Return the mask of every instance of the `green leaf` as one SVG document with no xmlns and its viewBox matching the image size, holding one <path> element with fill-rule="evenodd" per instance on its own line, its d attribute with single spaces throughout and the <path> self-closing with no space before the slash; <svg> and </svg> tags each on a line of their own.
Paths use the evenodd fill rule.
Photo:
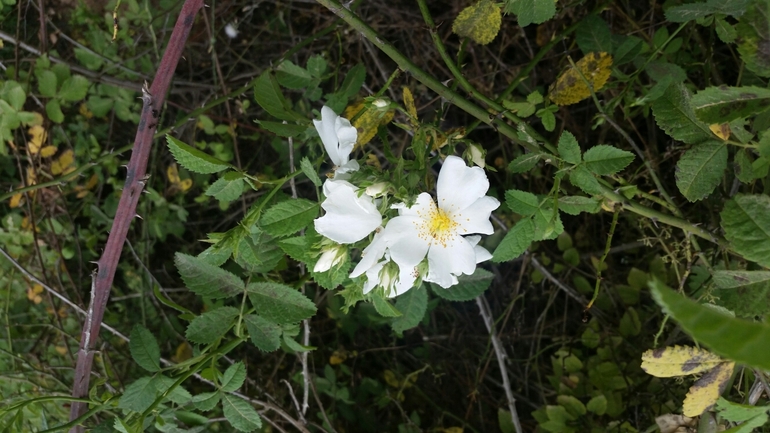
<svg viewBox="0 0 770 433">
<path fill-rule="evenodd" d="M 362 63 L 356 63 L 348 72 L 336 93 L 338 93 L 346 99 L 349 99 L 357 95 L 361 88 L 366 77 L 366 69 Z"/>
<path fill-rule="evenodd" d="M 224 373 L 220 383 L 222 391 L 227 392 L 233 392 L 238 390 L 243 384 L 245 380 L 247 371 L 243 362 L 238 362 L 231 365 Z"/>
<path fill-rule="evenodd" d="M 313 184 L 317 187 L 321 187 L 322 182 L 313 166 L 308 157 L 303 157 L 300 163 L 300 167 L 303 172 Z"/>
<path fill-rule="evenodd" d="M 234 320 L 239 314 L 239 310 L 233 307 L 221 307 L 205 313 L 193 319 L 187 328 L 186 335 L 187 339 L 194 343 L 204 345 L 213 343 L 227 332 L 232 325 Z"/>
<path fill-rule="evenodd" d="M 295 137 L 305 132 L 309 128 L 305 125 L 301 125 L 270 121 L 258 120 L 257 123 L 264 128 L 270 132 L 282 137 Z"/>
<path fill-rule="evenodd" d="M 554 213 L 551 201 L 547 201 L 540 207 L 532 218 L 534 226 L 534 241 L 556 239 L 564 230 L 564 228 L 558 213 Z"/>
<path fill-rule="evenodd" d="M 237 249 L 234 253 L 234 258 L 237 264 L 247 271 L 253 273 L 264 273 L 273 270 L 279 263 L 283 257 L 282 251 L 278 245 L 277 240 L 254 225 L 251 235 L 241 239 Z"/>
<path fill-rule="evenodd" d="M 603 395 L 599 395 L 594 397 L 587 403 L 586 408 L 587 410 L 596 414 L 600 416 L 606 412 L 607 406 L 607 398 Z"/>
<path fill-rule="evenodd" d="M 565 408 L 571 415 L 578 417 L 586 414 L 586 407 L 580 400 L 573 396 L 563 395 L 559 395 L 557 398 L 557 403 L 561 406 Z"/>
<path fill-rule="evenodd" d="M 159 361 L 160 359 L 160 349 L 156 340 L 152 333 L 141 325 L 136 323 L 131 333 L 129 346 L 132 357 L 137 364 L 146 370 L 153 372 L 159 371 L 161 369 Z"/>
<path fill-rule="evenodd" d="M 177 162 L 185 168 L 196 173 L 207 174 L 219 172 L 232 167 L 229 163 L 222 161 L 199 150 L 167 134 L 166 137 L 168 147 Z"/>
<path fill-rule="evenodd" d="M 732 289 L 757 284 L 761 284 L 765 285 L 770 283 L 770 271 L 748 271 L 740 270 L 736 271 L 720 270 L 712 273 L 713 280 L 717 287 L 721 289 Z"/>
<path fill-rule="evenodd" d="M 621 335 L 628 338 L 634 336 L 638 335 L 641 331 L 641 324 L 637 311 L 632 307 L 628 307 L 628 308 L 622 317 L 619 326 L 619 330 Z"/>
<path fill-rule="evenodd" d="M 523 216 L 529 216 L 535 214 L 535 213 L 539 207 L 539 199 L 533 194 L 528 192 L 517 190 L 509 190 L 505 192 L 506 204 L 511 211 Z"/>
<path fill-rule="evenodd" d="M 280 338 L 282 330 L 279 325 L 257 315 L 252 314 L 244 317 L 248 332 L 252 342 L 256 347 L 265 352 L 272 352 L 280 347 Z"/>
<path fill-rule="evenodd" d="M 461 302 L 473 300 L 484 293 L 494 279 L 494 274 L 482 268 L 477 267 L 472 275 L 462 275 L 458 277 L 459 283 L 447 289 L 445 289 L 435 284 L 429 284 L 433 293 L 442 298 L 450 301 Z"/>
<path fill-rule="evenodd" d="M 721 224 L 725 232 L 725 236 L 730 242 L 734 250 L 749 260 L 754 261 L 765 267 L 770 267 L 770 198 L 766 195 L 747 195 L 739 194 L 726 202 L 723 210 L 720 215 L 722 220 Z"/>
<path fill-rule="evenodd" d="M 720 290 L 712 293 L 718 297 L 718 304 L 734 312 L 739 317 L 753 318 L 757 316 L 765 316 L 770 310 L 770 271 L 733 271 L 719 270 L 712 273 L 714 283 Z"/>
<path fill-rule="evenodd" d="M 709 124 L 715 124 L 728 123 L 733 120 L 757 114 L 770 108 L 770 89 L 752 86 L 742 87 L 734 87 L 721 86 L 717 87 L 710 87 L 698 92 L 692 97 L 691 104 L 698 119 Z"/>
<path fill-rule="evenodd" d="M 737 423 L 744 422 L 756 417 L 765 415 L 763 416 L 766 421 L 768 408 L 767 406 L 763 406 L 743 405 L 731 402 L 721 397 L 717 400 L 716 410 L 722 418 L 728 421 Z M 763 425 L 764 424 L 760 424 L 756 427 Z M 746 431 L 750 432 L 751 430 Z"/>
<path fill-rule="evenodd" d="M 552 18 L 556 14 L 555 2 L 552 0 L 505 0 L 505 14 L 514 13 L 518 19 L 518 23 L 521 27 L 525 27 L 533 23 L 540 24 Z"/>
<path fill-rule="evenodd" d="M 67 102 L 76 102 L 85 98 L 87 94 L 90 83 L 88 79 L 80 75 L 73 75 L 65 80 L 62 84 L 58 94 L 58 97 Z"/>
<path fill-rule="evenodd" d="M 737 151 L 734 157 L 736 177 L 743 183 L 748 183 L 758 178 L 757 174 L 753 171 L 753 162 L 747 150 L 742 148 Z"/>
<path fill-rule="evenodd" d="M 770 76 L 770 53 L 765 49 L 770 43 L 770 23 L 769 19 L 770 11 L 770 3 L 766 0 L 751 0 L 746 10 L 741 19 L 736 26 L 738 38 L 738 51 L 749 70 L 762 77 L 766 77 Z"/>
<path fill-rule="evenodd" d="M 583 157 L 587 169 L 597 175 L 610 175 L 619 172 L 629 165 L 634 159 L 634 155 L 630 152 L 622 150 L 612 146 L 606 145 L 597 145 L 587 150 Z"/>
<path fill-rule="evenodd" d="M 255 82 L 254 87 L 254 96 L 257 104 L 270 114 L 275 117 L 281 120 L 285 120 L 289 121 L 300 120 L 300 117 L 292 113 L 286 100 L 280 89 L 278 82 L 268 69 L 263 72 Z"/>
<path fill-rule="evenodd" d="M 498 263 L 515 259 L 525 252 L 535 238 L 535 229 L 534 224 L 531 218 L 524 218 L 515 224 L 509 231 L 495 250 L 493 254 L 492 261 Z"/>
<path fill-rule="evenodd" d="M 192 401 L 193 406 L 198 410 L 203 411 L 210 411 L 219 403 L 222 393 L 218 391 L 214 391 L 216 392 L 203 393 L 193 396 Z"/>
<path fill-rule="evenodd" d="M 462 10 L 455 20 L 452 27 L 453 32 L 462 37 L 466 37 L 471 39 L 478 44 L 485 45 L 491 42 L 497 35 L 499 31 L 502 19 L 502 15 L 500 9 L 495 3 L 490 0 L 479 0 L 478 2 Z"/>
<path fill-rule="evenodd" d="M 236 396 L 228 394 L 222 394 L 222 400 L 223 412 L 225 417 L 236 430 L 243 432 L 249 432 L 262 428 L 262 423 L 259 415 L 249 403 L 242 399 Z"/>
<path fill-rule="evenodd" d="M 174 261 L 182 279 L 190 290 L 201 296 L 212 299 L 224 298 L 233 296 L 243 292 L 244 288 L 244 284 L 242 280 L 233 274 L 216 266 L 214 266 L 202 259 L 177 252 Z"/>
<path fill-rule="evenodd" d="M 536 109 L 535 105 L 529 102 L 512 102 L 505 99 L 502 103 L 505 108 L 515 113 L 519 118 L 525 118 L 530 116 L 535 113 Z"/>
<path fill-rule="evenodd" d="M 570 171 L 570 175 L 569 179 L 571 184 L 579 188 L 585 193 L 593 195 L 598 195 L 602 194 L 602 190 L 597 178 L 583 165 L 579 165 Z"/>
<path fill-rule="evenodd" d="M 284 331 L 282 338 L 282 342 L 284 343 L 284 350 L 290 352 L 294 352 L 299 353 L 311 351 L 316 348 L 309 346 L 304 346 L 297 342 L 290 336 Z"/>
<path fill-rule="evenodd" d="M 598 213 L 601 208 L 601 200 L 593 198 L 581 196 L 565 196 L 559 197 L 558 202 L 559 210 L 570 215 L 577 215 L 582 212 L 594 213 Z"/>
<path fill-rule="evenodd" d="M 736 41 L 737 37 L 737 32 L 734 26 L 730 24 L 724 19 L 719 17 L 715 17 L 715 28 L 717 35 L 722 42 L 728 43 L 732 43 Z"/>
<path fill-rule="evenodd" d="M 19 83 L 9 80 L 3 83 L 0 89 L 0 100 L 4 100 L 16 111 L 21 111 L 26 100 L 26 93 Z"/>
<path fill-rule="evenodd" d="M 166 395 L 164 399 L 180 405 L 184 405 L 188 403 L 192 400 L 192 396 L 187 390 L 180 386 L 177 386 Z M 157 395 L 160 395 L 167 392 L 173 386 L 176 381 L 175 379 L 165 376 L 161 374 L 154 377 L 152 381 L 156 389 Z"/>
<path fill-rule="evenodd" d="M 281 202 L 271 207 L 265 212 L 260 221 L 260 225 L 265 231 L 273 236 L 279 237 L 291 235 L 307 227 L 318 215 L 318 204 L 308 200 L 299 198 Z"/>
<path fill-rule="evenodd" d="M 674 139 L 690 144 L 694 144 L 712 139 L 713 135 L 706 124 L 697 119 L 691 107 L 691 95 L 683 84 L 677 83 L 669 86 L 661 97 L 654 101 L 652 105 L 653 113 L 658 126 Z"/>
<path fill-rule="evenodd" d="M 416 327 L 422 320 L 427 309 L 427 290 L 421 286 L 410 290 L 398 297 L 396 303 L 395 308 L 404 314 L 391 322 L 391 327 L 397 334 L 401 334 L 406 330 Z"/>
<path fill-rule="evenodd" d="M 230 202 L 239 198 L 243 191 L 244 181 L 243 174 L 236 172 L 228 172 L 226 175 L 220 178 L 207 188 L 205 195 L 214 197 L 218 200 L 225 202 Z M 235 177 L 229 175 L 231 174 L 235 175 Z"/>
<path fill-rule="evenodd" d="M 52 99 L 47 102 L 45 107 L 48 118 L 55 123 L 62 123 L 64 120 L 64 115 L 61 109 L 60 101 L 56 99 Z"/>
<path fill-rule="evenodd" d="M 612 44 L 612 35 L 608 24 L 598 16 L 594 15 L 589 15 L 582 19 L 576 31 L 576 42 L 584 55 L 593 52 L 606 52 L 613 55 Z"/>
<path fill-rule="evenodd" d="M 313 77 L 317 78 L 321 78 L 326 71 L 328 66 L 327 61 L 320 55 L 313 55 L 308 59 L 307 64 L 307 69 Z"/>
<path fill-rule="evenodd" d="M 403 314 L 395 308 L 388 300 L 377 294 L 374 294 L 371 299 L 376 311 L 383 317 L 399 317 Z"/>
<path fill-rule="evenodd" d="M 127 386 L 118 403 L 118 408 L 130 410 L 137 412 L 142 412 L 151 406 L 155 399 L 157 391 L 151 377 L 142 377 Z"/>
<path fill-rule="evenodd" d="M 48 70 L 41 70 L 36 72 L 36 76 L 38 80 L 38 88 L 42 97 L 52 98 L 56 95 L 57 83 L 57 77 L 52 71 Z"/>
<path fill-rule="evenodd" d="M 284 87 L 291 89 L 300 89 L 308 86 L 311 82 L 313 78 L 310 72 L 288 60 L 285 60 L 276 67 L 276 76 L 278 83 Z"/>
<path fill-rule="evenodd" d="M 290 238 L 283 239 L 278 242 L 279 246 L 284 252 L 286 254 L 293 259 L 307 264 L 310 259 L 312 254 L 309 253 L 310 249 L 308 246 L 308 240 L 306 236 L 298 236 Z"/>
<path fill-rule="evenodd" d="M 613 66 L 619 66 L 632 61 L 639 55 L 642 50 L 644 43 L 642 39 L 634 36 L 623 36 L 622 43 L 620 43 L 618 47 L 613 50 Z"/>
<path fill-rule="evenodd" d="M 515 174 L 519 173 L 523 173 L 528 171 L 534 167 L 540 159 L 541 159 L 542 155 L 538 153 L 528 153 L 520 156 L 514 159 L 508 166 L 508 170 Z"/>
<path fill-rule="evenodd" d="M 561 157 L 567 162 L 573 164 L 579 164 L 581 161 L 581 150 L 577 141 L 573 134 L 565 130 L 560 137 L 558 143 L 558 151 Z"/>
<path fill-rule="evenodd" d="M 739 363 L 765 370 L 770 369 L 770 324 L 743 320 L 735 318 L 711 308 L 697 303 L 678 294 L 657 280 L 653 280 L 650 284 L 652 296 L 665 312 L 678 322 L 685 331 L 716 354 Z"/>
<path fill-rule="evenodd" d="M 713 1 L 714 0 L 703 3 L 694 3 L 675 6 L 667 9 L 665 14 L 668 21 L 679 23 L 696 20 L 717 13 L 736 16 L 742 15 L 746 9 L 748 2 L 747 0 L 721 0 Z"/>
<path fill-rule="evenodd" d="M 701 200 L 710 194 L 722 180 L 723 173 L 727 166 L 728 151 L 725 143 L 716 141 L 712 141 L 705 143 L 699 144 L 686 151 L 676 165 L 676 184 L 681 193 L 691 202 Z"/>
<path fill-rule="evenodd" d="M 253 306 L 258 314 L 263 317 L 278 324 L 292 324 L 311 317 L 316 313 L 316 305 L 304 295 L 297 290 L 283 284 L 264 282 L 250 283 L 246 288 Z"/>
</svg>

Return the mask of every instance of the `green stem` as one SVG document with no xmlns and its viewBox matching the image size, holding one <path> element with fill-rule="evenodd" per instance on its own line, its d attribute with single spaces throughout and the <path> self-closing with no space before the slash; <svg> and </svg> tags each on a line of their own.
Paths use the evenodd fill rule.
<svg viewBox="0 0 770 433">
<path fill-rule="evenodd" d="M 602 271 L 603 266 L 611 248 L 612 239 L 617 225 L 619 213 L 620 213 L 619 209 L 615 209 L 609 233 L 605 246 L 605 250 L 597 266 L 597 276 L 593 295 L 585 309 L 586 311 L 590 310 L 592 306 L 598 297 L 600 287 Z"/>
</svg>

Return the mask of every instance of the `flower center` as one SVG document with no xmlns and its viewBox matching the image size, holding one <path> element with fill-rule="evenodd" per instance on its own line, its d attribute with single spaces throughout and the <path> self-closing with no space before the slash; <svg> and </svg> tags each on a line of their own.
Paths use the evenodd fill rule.
<svg viewBox="0 0 770 433">
<path fill-rule="evenodd" d="M 445 247 L 447 246 L 447 242 L 451 241 L 454 237 L 456 233 L 456 229 L 458 225 L 444 210 L 438 208 L 433 205 L 430 214 L 428 215 L 427 228 L 430 235 L 437 243 Z"/>
</svg>

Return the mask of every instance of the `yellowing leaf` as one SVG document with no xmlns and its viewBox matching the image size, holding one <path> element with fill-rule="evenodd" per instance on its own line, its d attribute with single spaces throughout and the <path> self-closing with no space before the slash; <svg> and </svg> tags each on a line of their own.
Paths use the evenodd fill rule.
<svg viewBox="0 0 770 433">
<path fill-rule="evenodd" d="M 452 27 L 452 31 L 462 37 L 467 37 L 480 44 L 485 45 L 491 42 L 499 32 L 502 18 L 502 13 L 500 8 L 491 0 L 480 0 L 479 2 L 462 10 L 454 22 Z"/>
<path fill-rule="evenodd" d="M 42 286 L 38 284 L 34 284 L 32 287 L 28 288 L 27 293 L 27 298 L 35 304 L 39 304 L 42 302 L 42 298 L 40 295 L 44 290 Z"/>
<path fill-rule="evenodd" d="M 53 146 L 44 146 L 40 151 L 40 153 L 41 157 L 46 158 L 53 156 L 57 151 L 57 147 Z"/>
<path fill-rule="evenodd" d="M 390 370 L 385 370 L 383 373 L 383 377 L 385 381 L 389 386 L 394 388 L 398 388 L 401 386 L 401 382 L 397 379 L 395 373 Z"/>
<path fill-rule="evenodd" d="M 347 358 L 347 352 L 345 351 L 335 350 L 331 356 L 330 355 L 329 363 L 332 365 L 338 365 L 343 363 Z"/>
<path fill-rule="evenodd" d="M 73 166 L 74 160 L 74 152 L 71 150 L 67 150 L 56 160 L 51 164 L 51 173 L 54 175 L 66 174 L 74 170 L 76 168 Z"/>
<path fill-rule="evenodd" d="M 55 346 L 55 349 L 57 353 L 63 356 L 64 355 L 67 353 L 67 348 L 64 346 Z"/>
<path fill-rule="evenodd" d="M 26 169 L 26 174 L 27 186 L 36 184 L 37 182 L 37 174 L 34 167 L 30 166 L 29 165 Z M 33 191 L 29 194 L 33 195 L 34 191 Z"/>
<path fill-rule="evenodd" d="M 567 105 L 574 104 L 587 98 L 591 95 L 591 90 L 595 92 L 599 91 L 606 83 L 611 73 L 611 68 L 613 60 L 611 55 L 605 52 L 593 53 L 588 54 L 576 63 L 576 69 L 571 66 L 559 75 L 558 80 L 549 87 L 549 99 L 558 105 Z M 591 88 L 587 87 L 586 81 L 590 84 Z"/>
<path fill-rule="evenodd" d="M 167 169 L 167 176 L 169 181 L 173 187 L 183 192 L 185 192 L 191 188 L 192 184 L 192 179 L 187 179 L 181 180 L 178 172 L 178 168 L 176 163 L 172 163 Z"/>
<path fill-rule="evenodd" d="M 725 141 L 729 139 L 731 132 L 730 127 L 728 123 L 721 124 L 715 124 L 709 125 L 709 128 L 713 134 Z"/>
<path fill-rule="evenodd" d="M 733 372 L 735 364 L 734 362 L 722 362 L 695 382 L 689 391 L 683 403 L 683 414 L 688 417 L 694 417 L 700 415 L 714 405 L 725 388 Z"/>
<path fill-rule="evenodd" d="M 84 102 L 80 104 L 79 109 L 79 113 L 87 119 L 89 119 L 93 118 L 94 114 L 88 109 L 87 104 Z"/>
<path fill-rule="evenodd" d="M 674 346 L 660 349 L 646 351 L 642 356 L 642 369 L 649 374 L 658 377 L 671 377 L 687 375 L 698 373 L 709 370 L 726 361 L 722 358 L 704 349 L 686 346 Z"/>
<path fill-rule="evenodd" d="M 23 198 L 23 194 L 19 193 L 17 193 L 12 196 L 9 203 L 10 208 L 15 208 L 20 206 L 22 198 Z"/>
<path fill-rule="evenodd" d="M 191 358 L 193 354 L 193 350 L 189 343 L 183 341 L 177 348 L 173 357 L 172 355 L 172 360 L 177 363 L 183 362 Z"/>
<path fill-rule="evenodd" d="M 409 88 L 405 86 L 403 88 L 403 101 L 410 118 L 409 120 L 413 127 L 417 128 L 419 126 L 417 112 L 413 96 Z"/>
<path fill-rule="evenodd" d="M 373 139 L 379 127 L 388 123 L 394 118 L 394 110 L 390 109 L 380 110 L 373 106 L 365 108 L 364 102 L 360 101 L 347 107 L 344 112 L 343 117 L 353 119 L 352 124 L 357 129 L 358 133 L 356 147 L 360 147 L 366 144 Z M 360 115 L 357 114 L 364 110 Z"/>
<path fill-rule="evenodd" d="M 43 127 L 39 125 L 32 125 L 28 130 L 28 134 L 30 135 L 30 139 L 28 143 L 28 148 L 30 153 L 34 155 L 38 153 L 43 145 L 47 137 L 47 133 Z"/>
</svg>

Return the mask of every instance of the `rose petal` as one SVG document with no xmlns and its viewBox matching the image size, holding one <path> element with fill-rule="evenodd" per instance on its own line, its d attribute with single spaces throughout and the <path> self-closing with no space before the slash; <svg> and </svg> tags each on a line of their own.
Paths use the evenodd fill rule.
<svg viewBox="0 0 770 433">
<path fill-rule="evenodd" d="M 461 274 L 471 275 L 475 270 L 476 264 L 476 256 L 473 245 L 464 238 L 458 237 L 446 243 L 446 246 L 438 245 L 433 244 L 427 254 L 429 269 L 428 274 L 425 280 L 436 283 L 445 288 L 450 287 L 456 283 L 456 279 L 451 278 Z"/>
<path fill-rule="evenodd" d="M 461 158 L 454 156 L 448 156 L 444 162 L 439 174 L 437 182 L 437 187 L 438 207 L 448 213 L 458 212 L 464 210 L 474 203 L 477 199 L 484 197 L 489 188 L 489 182 L 483 169 L 476 167 L 468 167 Z"/>
</svg>

